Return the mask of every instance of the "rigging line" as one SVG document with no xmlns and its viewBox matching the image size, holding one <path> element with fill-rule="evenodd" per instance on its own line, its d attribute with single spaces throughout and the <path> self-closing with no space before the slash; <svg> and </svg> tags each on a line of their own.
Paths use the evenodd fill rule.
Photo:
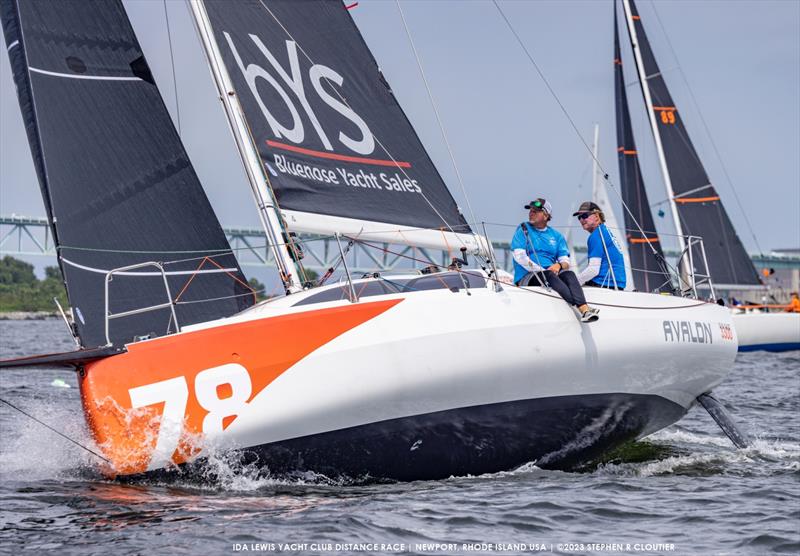
<svg viewBox="0 0 800 556">
<path fill-rule="evenodd" d="M 315 63 L 307 53 L 303 47 L 294 37 L 272 11 L 266 5 L 263 0 L 258 0 L 261 5 L 277 23 L 292 41 L 296 44 L 300 51 L 313 66 Z M 465 246 L 464 242 L 458 235 L 453 228 L 444 217 L 431 202 L 425 194 L 421 192 L 420 194 L 434 212 L 450 231 L 455 234 L 460 243 Z M 395 166 L 407 179 L 412 180 L 408 174 L 386 147 L 370 130 L 370 134 L 391 160 Z M 331 86 L 330 88 L 349 109 L 352 109 L 347 100 L 337 88 Z"/>
<path fill-rule="evenodd" d="M 226 296 L 222 296 L 211 298 L 206 298 L 193 300 L 177 301 L 173 304 L 177 306 L 184 305 L 189 305 L 201 303 L 215 302 L 216 301 L 234 299 L 242 297 L 251 297 L 255 294 L 264 294 L 266 297 L 266 288 L 259 290 L 251 290 L 253 291 L 239 294 L 234 294 Z M 271 290 L 275 292 L 275 289 Z"/>
<path fill-rule="evenodd" d="M 269 243 L 245 247 L 239 247 L 235 248 L 231 247 L 225 249 L 183 250 L 124 250 L 101 248 L 78 247 L 74 246 L 62 245 L 55 246 L 58 251 L 67 250 L 122 254 L 179 254 L 183 253 L 188 254 L 201 254 L 205 253 L 210 257 L 215 257 L 229 255 L 233 255 L 235 251 L 249 251 L 264 248 L 269 248 L 274 245 L 281 246 L 286 246 L 290 244 L 284 242 L 280 242 L 275 244 Z M 325 235 L 301 240 L 297 239 L 293 243 L 309 243 L 331 239 L 334 237 Z M 166 261 L 165 265 L 178 262 L 196 260 L 203 257 L 197 257 L 188 259 L 181 259 L 173 261 Z M 383 233 L 383 231 L 372 232 L 375 233 Z M 414 230 L 418 228 L 408 228 Z"/>
<path fill-rule="evenodd" d="M 640 228 L 640 224 L 622 197 L 608 177 L 608 173 L 602 164 L 594 154 L 592 150 L 583 137 L 577 127 L 570 115 L 531 54 L 496 0 L 491 0 L 498 11 L 525 54 L 534 67 L 550 93 L 571 125 L 575 133 L 590 155 L 603 173 L 604 179 L 615 193 L 620 200 L 624 209 L 626 210 L 635 224 Z M 658 256 L 654 248 L 650 246 L 656 256 Z"/>
<path fill-rule="evenodd" d="M 399 0 L 395 0 L 407 36 L 416 60 L 418 68 L 424 84 L 446 146 L 463 195 L 467 203 L 471 218 L 473 222 L 478 222 L 466 191 L 462 177 L 458 166 L 436 103 L 433 96 L 430 86 L 425 74 L 420 57 L 417 50 L 408 26 Z"/>
<path fill-rule="evenodd" d="M 103 456 L 77 441 L 47 424 L 30 414 L 4 399 L 0 398 L 0 402 L 4 403 L 19 412 L 41 425 L 62 437 L 72 443 L 76 445 L 109 464 L 113 463 Z"/>
<path fill-rule="evenodd" d="M 177 82 L 172 41 L 167 5 L 167 0 L 163 0 L 164 11 L 170 52 L 170 58 L 173 81 L 176 111 L 177 127 L 178 135 L 181 136 L 181 124 Z"/>
<path fill-rule="evenodd" d="M 759 250 L 759 254 L 763 256 L 763 251 L 748 218 L 747 213 L 744 209 L 732 180 L 725 165 L 701 110 L 691 87 L 679 61 L 668 34 L 667 34 L 654 2 L 652 6 L 658 22 L 666 38 L 667 43 L 676 61 L 679 72 L 686 86 L 693 103 L 711 143 L 716 156 L 719 161 L 727 181 L 733 193 L 739 208 L 744 218 L 750 232 Z"/>
</svg>

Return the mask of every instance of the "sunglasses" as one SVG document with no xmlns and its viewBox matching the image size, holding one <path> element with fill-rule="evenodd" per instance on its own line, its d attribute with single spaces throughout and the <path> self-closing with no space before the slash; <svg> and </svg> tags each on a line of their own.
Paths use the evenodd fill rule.
<svg viewBox="0 0 800 556">
<path fill-rule="evenodd" d="M 578 220 L 584 220 L 588 218 L 593 214 L 595 213 L 582 213 L 577 215 Z"/>
</svg>

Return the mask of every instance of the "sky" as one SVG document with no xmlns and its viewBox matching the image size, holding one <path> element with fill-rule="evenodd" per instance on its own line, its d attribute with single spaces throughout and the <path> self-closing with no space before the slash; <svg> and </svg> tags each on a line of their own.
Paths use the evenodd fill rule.
<svg viewBox="0 0 800 556">
<path fill-rule="evenodd" d="M 498 1 L 555 93 L 557 102 L 490 1 L 403 1 L 401 5 L 468 196 L 462 192 L 396 4 L 387 0 L 361 0 L 351 13 L 399 101 L 468 220 L 471 206 L 478 221 L 487 222 L 491 239 L 509 240 L 514 226 L 526 218 L 525 202 L 540 195 L 553 203 L 556 225 L 566 224 L 573 207 L 591 192 L 590 156 L 587 149 L 596 121 L 600 126 L 600 159 L 612 185 L 618 183 L 614 121 L 612 1 L 608 0 Z M 638 7 L 655 53 L 691 137 L 745 245 L 750 253 L 800 246 L 800 1 L 640 0 Z M 258 227 L 258 217 L 184 0 L 123 0 L 125 6 L 163 96 L 223 227 Z M 0 215 L 45 216 L 6 55 L 0 56 Z M 632 118 L 650 200 L 655 204 L 666 197 L 638 86 L 628 72 Z M 655 218 L 661 235 L 674 233 L 667 209 L 665 218 Z M 622 54 L 629 72 L 634 68 L 627 50 Z M 562 103 L 577 131 L 557 104 Z M 612 203 L 619 199 L 612 186 Z"/>
</svg>

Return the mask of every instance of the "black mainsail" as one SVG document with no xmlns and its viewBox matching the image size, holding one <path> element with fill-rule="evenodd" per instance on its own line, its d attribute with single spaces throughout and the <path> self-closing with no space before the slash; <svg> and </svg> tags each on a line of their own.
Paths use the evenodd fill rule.
<svg viewBox="0 0 800 556">
<path fill-rule="evenodd" d="M 629 33 L 635 56 L 638 47 L 641 63 L 639 76 L 646 105 L 652 112 L 653 131 L 661 145 L 665 164 L 665 179 L 672 189 L 670 201 L 674 204 L 679 221 L 679 233 L 703 237 L 711 276 L 717 285 L 754 285 L 761 284 L 758 275 L 721 202 L 719 195 L 711 183 L 694 147 L 653 54 L 634 0 L 626 0 L 626 5 L 630 5 Z M 696 261 L 700 260 L 700 254 L 696 249 L 693 254 Z M 648 92 L 651 102 L 647 102 Z"/>
<path fill-rule="evenodd" d="M 162 262 L 178 321 L 181 326 L 235 314 L 255 301 L 177 134 L 120 0 L 60 0 L 0 0 L 0 15 L 20 105 L 48 217 L 58 249 L 59 261 L 82 346 L 106 345 L 106 271 L 150 261 Z M 116 346 L 143 335 L 160 335 L 176 330 L 162 272 L 153 266 L 116 274 L 108 285 L 109 313 L 135 313 L 109 321 L 108 338 Z M 166 303 L 161 309 L 139 313 L 134 311 Z"/>
<path fill-rule="evenodd" d="M 377 64 L 344 5 L 338 1 L 242 0 L 233 6 L 227 0 L 207 0 L 202 3 L 261 160 L 267 168 L 270 183 L 290 229 L 323 233 L 349 230 L 363 231 L 365 239 L 411 238 L 416 230 L 436 231 L 436 245 L 468 241 L 470 229 L 380 71 Z M 439 230 L 456 233 L 448 241 Z"/>
<path fill-rule="evenodd" d="M 619 38 L 616 3 L 614 9 L 614 53 L 616 122 L 618 159 L 622 197 L 627 209 L 623 211 L 630 260 L 631 274 L 629 278 L 637 289 L 648 292 L 656 290 L 668 291 L 672 289 L 670 275 L 665 273 L 663 253 L 650 207 L 639 163 L 630 117 Z"/>
</svg>

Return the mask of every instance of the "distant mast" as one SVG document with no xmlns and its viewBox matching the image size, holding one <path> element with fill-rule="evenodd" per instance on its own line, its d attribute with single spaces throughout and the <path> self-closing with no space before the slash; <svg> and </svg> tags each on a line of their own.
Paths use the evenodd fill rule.
<svg viewBox="0 0 800 556">
<path fill-rule="evenodd" d="M 617 148 L 621 193 L 625 206 L 624 219 L 626 231 L 625 235 L 631 269 L 628 275 L 628 284 L 642 291 L 672 291 L 670 272 L 666 269 L 662 250 L 656 229 L 638 159 L 638 154 L 632 128 L 626 90 L 626 83 L 619 40 L 616 2 L 614 8 L 614 47 L 613 51 Z"/>
<path fill-rule="evenodd" d="M 669 171 L 667 164 L 655 114 L 654 107 L 641 53 L 637 32 L 634 25 L 633 15 L 630 4 L 630 0 L 623 0 L 623 4 L 636 67 L 647 110 L 648 116 L 655 142 L 660 166 L 679 243 L 680 251 L 684 251 L 686 244 L 682 227 L 676 204 L 674 200 L 675 196 Z M 682 268 L 680 273 L 685 274 L 686 270 Z"/>
<path fill-rule="evenodd" d="M 190 0 L 189 5 L 209 63 L 209 67 L 215 83 L 248 178 L 261 220 L 287 294 L 303 290 L 299 279 L 299 270 L 295 260 L 290 256 L 289 235 L 283 224 L 268 178 L 249 129 L 242 109 L 218 47 L 202 0 Z"/>
</svg>

